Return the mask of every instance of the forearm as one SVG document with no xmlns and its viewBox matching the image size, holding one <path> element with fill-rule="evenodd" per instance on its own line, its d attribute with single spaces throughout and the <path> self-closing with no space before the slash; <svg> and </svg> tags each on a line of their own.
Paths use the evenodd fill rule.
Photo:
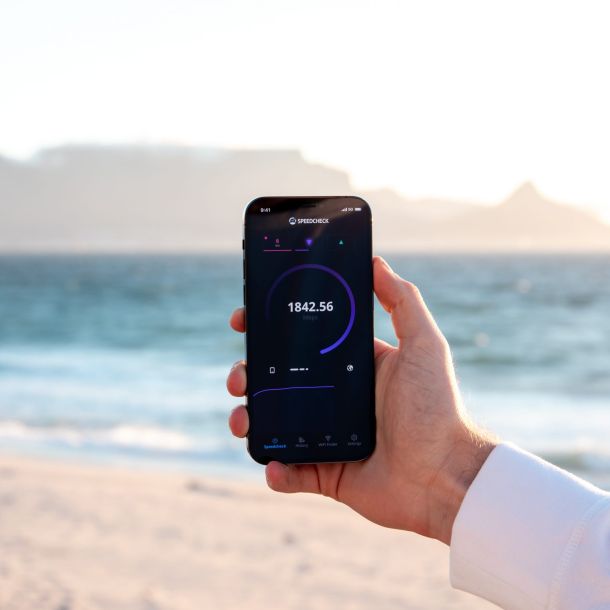
<svg viewBox="0 0 610 610">
<path fill-rule="evenodd" d="M 610 495 L 587 483 L 511 445 L 502 444 L 493 451 L 467 492 L 454 523 L 451 541 L 451 579 L 454 586 L 485 598 L 509 610 L 584 610 L 610 606 Z"/>
</svg>

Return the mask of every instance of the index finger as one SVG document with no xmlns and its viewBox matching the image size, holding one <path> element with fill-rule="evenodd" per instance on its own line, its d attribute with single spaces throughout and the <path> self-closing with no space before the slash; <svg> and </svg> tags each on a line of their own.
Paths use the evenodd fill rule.
<svg viewBox="0 0 610 610">
<path fill-rule="evenodd" d="M 235 309 L 231 316 L 229 323 L 232 329 L 238 332 L 245 332 L 245 308 L 243 307 Z"/>
</svg>

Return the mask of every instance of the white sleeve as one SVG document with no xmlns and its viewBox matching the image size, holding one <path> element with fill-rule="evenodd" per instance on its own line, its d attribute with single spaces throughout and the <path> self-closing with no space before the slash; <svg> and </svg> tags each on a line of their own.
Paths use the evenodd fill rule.
<svg viewBox="0 0 610 610">
<path fill-rule="evenodd" d="M 507 610 L 610 610 L 610 495 L 580 479 L 510 444 L 501 444 L 493 450 L 467 492 L 454 524 L 450 550 L 451 582 L 454 587 L 489 600 Z"/>
</svg>

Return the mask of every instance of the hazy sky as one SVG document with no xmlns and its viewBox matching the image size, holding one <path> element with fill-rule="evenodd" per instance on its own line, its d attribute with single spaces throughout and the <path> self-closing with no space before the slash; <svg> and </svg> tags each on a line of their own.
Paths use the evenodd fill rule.
<svg viewBox="0 0 610 610">
<path fill-rule="evenodd" d="M 285 147 L 302 149 L 307 158 L 349 170 L 357 187 L 390 186 L 410 196 L 432 195 L 495 202 L 525 179 L 535 180 L 543 192 L 557 199 L 589 204 L 610 217 L 610 47 L 608 2 L 572 1 L 375 1 L 147 0 L 53 0 L 5 0 L 0 7 L 0 153 L 23 157 L 40 147 L 68 142 L 164 142 L 233 147 Z"/>
</svg>

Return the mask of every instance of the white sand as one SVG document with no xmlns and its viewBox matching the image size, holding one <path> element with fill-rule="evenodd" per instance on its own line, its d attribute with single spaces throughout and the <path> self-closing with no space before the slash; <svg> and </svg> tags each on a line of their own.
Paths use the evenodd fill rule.
<svg viewBox="0 0 610 610">
<path fill-rule="evenodd" d="M 59 610 L 102 609 L 114 610 L 331 609 L 335 610 L 478 609 L 496 607 L 450 588 L 448 581 L 448 549 L 439 543 L 408 534 L 374 526 L 342 506 L 324 498 L 312 496 L 284 496 L 267 491 L 263 482 L 246 484 L 179 474 L 162 474 L 41 461 L 0 455 L 0 609 L 5 610 Z"/>
</svg>

